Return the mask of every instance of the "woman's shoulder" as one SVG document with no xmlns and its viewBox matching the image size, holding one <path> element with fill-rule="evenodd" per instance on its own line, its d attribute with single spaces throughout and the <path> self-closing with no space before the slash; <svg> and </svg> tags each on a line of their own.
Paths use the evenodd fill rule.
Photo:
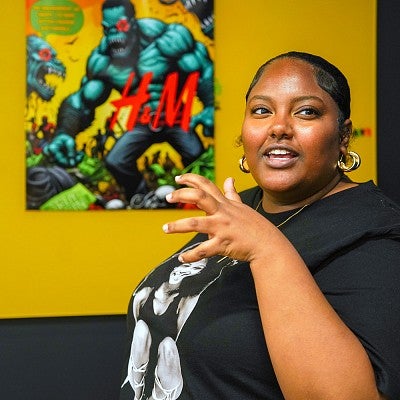
<svg viewBox="0 0 400 400">
<path fill-rule="evenodd" d="M 382 246 L 383 240 L 392 242 L 398 248 L 400 244 L 400 208 L 381 191 L 371 180 L 341 191 L 317 201 L 307 207 L 287 224 L 281 228 L 284 233 L 300 253 L 312 272 L 334 258 L 339 254 L 343 254 L 364 244 L 379 240 Z"/>
<path fill-rule="evenodd" d="M 328 236 L 335 237 L 335 241 L 344 243 L 346 238 L 351 242 L 359 240 L 362 238 L 388 238 L 400 241 L 400 207 L 382 192 L 372 181 L 368 181 L 326 197 L 310 205 L 308 211 L 303 216 L 299 216 L 298 221 L 302 223 L 300 228 L 303 232 L 307 230 L 314 233 L 316 237 L 325 237 L 321 232 L 322 228 Z"/>
<path fill-rule="evenodd" d="M 372 180 L 358 184 L 358 185 L 332 195 L 331 201 L 327 197 L 327 204 L 332 203 L 339 205 L 343 213 L 365 214 L 367 216 L 369 212 L 376 216 L 393 218 L 393 222 L 400 222 L 400 206 L 387 196 Z"/>
<path fill-rule="evenodd" d="M 374 197 L 380 201 L 383 205 L 388 206 L 394 210 L 398 212 L 400 212 L 400 205 L 390 198 L 371 180 L 364 183 L 360 185 L 361 187 L 361 191 L 365 191 L 363 192 L 368 193 L 373 197 Z"/>
</svg>

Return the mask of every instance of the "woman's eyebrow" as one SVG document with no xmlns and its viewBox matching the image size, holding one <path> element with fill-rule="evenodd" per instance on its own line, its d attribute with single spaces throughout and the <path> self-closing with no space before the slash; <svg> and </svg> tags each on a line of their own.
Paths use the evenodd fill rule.
<svg viewBox="0 0 400 400">
<path fill-rule="evenodd" d="M 322 103 L 323 101 L 321 97 L 313 95 L 306 95 L 304 96 L 300 96 L 295 98 L 294 100 L 298 102 L 299 101 L 316 100 Z"/>
<path fill-rule="evenodd" d="M 272 100 L 272 98 L 266 95 L 254 95 L 249 98 L 248 102 L 255 100 L 263 100 L 265 101 Z"/>
<path fill-rule="evenodd" d="M 323 103 L 323 99 L 321 97 L 313 95 L 302 95 L 304 96 L 299 96 L 295 97 L 292 99 L 292 103 L 298 102 L 311 100 L 315 100 L 321 103 Z M 271 101 L 274 99 L 273 98 L 267 95 L 253 95 L 248 101 L 248 102 L 260 100 L 263 101 Z"/>
</svg>

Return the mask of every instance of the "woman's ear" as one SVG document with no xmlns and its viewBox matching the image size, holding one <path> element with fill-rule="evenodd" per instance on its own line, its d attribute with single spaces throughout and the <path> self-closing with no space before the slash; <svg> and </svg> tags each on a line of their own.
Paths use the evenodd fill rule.
<svg viewBox="0 0 400 400">
<path fill-rule="evenodd" d="M 344 155 L 346 155 L 352 133 L 352 129 L 353 129 L 352 125 L 352 121 L 350 119 L 346 119 L 343 124 L 342 130 L 340 134 L 340 145 L 339 143 L 340 148 L 340 152 Z"/>
</svg>

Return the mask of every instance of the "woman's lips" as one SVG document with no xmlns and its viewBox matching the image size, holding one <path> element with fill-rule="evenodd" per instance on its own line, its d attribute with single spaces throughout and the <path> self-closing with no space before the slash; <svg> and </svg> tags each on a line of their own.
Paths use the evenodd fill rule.
<svg viewBox="0 0 400 400">
<path fill-rule="evenodd" d="M 298 157 L 298 153 L 288 149 L 279 148 L 275 148 L 268 151 L 264 154 L 264 158 L 268 166 L 272 168 L 286 168 L 294 164 Z"/>
</svg>

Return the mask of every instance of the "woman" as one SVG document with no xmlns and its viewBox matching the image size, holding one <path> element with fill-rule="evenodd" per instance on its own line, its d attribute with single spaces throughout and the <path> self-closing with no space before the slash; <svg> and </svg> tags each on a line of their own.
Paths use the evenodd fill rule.
<svg viewBox="0 0 400 400">
<path fill-rule="evenodd" d="M 167 201 L 195 204 L 206 213 L 205 217 L 193 217 L 167 223 L 163 228 L 166 233 L 199 232 L 193 241 L 197 246 L 179 254 L 180 262 L 189 262 L 208 257 L 207 269 L 231 262 L 203 293 L 176 342 L 183 378 L 183 388 L 179 399 L 332 399 L 372 400 L 400 398 L 400 290 L 400 209 L 382 194 L 372 182 L 359 184 L 351 181 L 344 173 L 359 166 L 359 157 L 348 149 L 352 128 L 350 117 L 350 93 L 346 79 L 338 69 L 322 58 L 306 53 L 291 52 L 278 56 L 264 64 L 256 74 L 246 96 L 246 108 L 241 137 L 244 150 L 241 169 L 252 174 L 258 186 L 238 195 L 231 177 L 224 182 L 224 193 L 203 177 L 189 174 L 176 178 L 179 184 L 187 186 L 168 195 Z M 162 398 L 171 398 L 165 391 Z"/>
</svg>

